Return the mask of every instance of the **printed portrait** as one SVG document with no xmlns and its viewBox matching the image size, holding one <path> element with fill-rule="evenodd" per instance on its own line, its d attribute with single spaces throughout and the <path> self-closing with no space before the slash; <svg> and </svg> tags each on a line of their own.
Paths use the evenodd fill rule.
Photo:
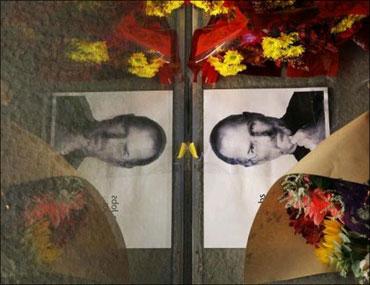
<svg viewBox="0 0 370 285">
<path fill-rule="evenodd" d="M 172 91 L 131 91 L 56 93 L 53 98 L 53 118 L 51 144 L 68 162 L 76 168 L 80 176 L 89 181 L 101 194 L 115 217 L 125 238 L 127 248 L 171 248 L 172 179 Z"/>
<path fill-rule="evenodd" d="M 327 88 L 278 88 L 274 89 L 210 89 L 204 91 L 204 131 L 203 135 L 204 149 L 204 244 L 205 248 L 241 248 L 245 247 L 250 228 L 258 209 L 272 184 L 302 159 L 322 141 L 329 135 L 329 121 Z"/>
<path fill-rule="evenodd" d="M 164 130 L 158 123 L 147 117 L 143 116 L 137 116 L 134 114 L 123 114 L 112 118 L 100 121 L 92 121 L 90 127 L 86 130 L 75 131 L 67 134 L 60 140 L 57 147 L 59 152 L 67 158 L 75 152 L 80 153 L 81 157 L 94 157 L 116 166 L 129 168 L 146 165 L 159 158 L 164 150 L 166 143 L 166 136 Z"/>
<path fill-rule="evenodd" d="M 233 114 L 228 116 L 217 123 L 212 130 L 210 137 L 210 143 L 215 154 L 222 160 L 227 163 L 235 165 L 242 165 L 248 167 L 269 161 L 284 155 L 293 155 L 298 161 L 302 158 L 320 142 L 325 138 L 325 123 L 324 114 L 323 93 L 319 91 L 306 92 L 294 92 L 290 100 L 285 113 L 281 118 L 273 117 L 260 113 L 246 111 L 239 114 Z"/>
</svg>

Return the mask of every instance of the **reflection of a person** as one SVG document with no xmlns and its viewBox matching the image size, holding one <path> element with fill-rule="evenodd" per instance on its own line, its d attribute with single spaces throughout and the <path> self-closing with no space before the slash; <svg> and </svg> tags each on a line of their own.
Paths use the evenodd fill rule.
<svg viewBox="0 0 370 285">
<path fill-rule="evenodd" d="M 111 119 L 101 121 L 97 121 L 85 131 L 64 136 L 59 143 L 58 149 L 61 154 L 66 156 L 75 152 L 79 152 L 82 157 L 93 157 L 114 165 L 127 168 L 149 164 L 158 158 L 163 151 L 166 143 L 166 137 L 164 131 L 160 125 L 154 121 L 146 117 L 130 114 L 115 117 Z"/>
<path fill-rule="evenodd" d="M 286 114 L 281 118 L 268 117 L 262 114 L 246 112 L 242 114 L 228 116 L 216 124 L 211 133 L 210 138 L 210 142 L 213 150 L 218 157 L 225 162 L 234 165 L 242 165 L 247 167 L 275 159 L 282 155 L 293 154 L 298 161 L 317 145 L 321 141 L 325 138 L 325 129 L 322 92 L 295 92 L 292 97 L 287 108 Z"/>
</svg>

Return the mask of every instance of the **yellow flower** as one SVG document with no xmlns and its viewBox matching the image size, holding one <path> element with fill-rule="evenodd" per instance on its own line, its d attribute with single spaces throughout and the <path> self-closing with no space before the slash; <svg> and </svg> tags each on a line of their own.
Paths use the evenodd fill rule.
<svg viewBox="0 0 370 285">
<path fill-rule="evenodd" d="M 263 53 L 266 58 L 269 58 L 274 60 L 294 58 L 298 57 L 304 53 L 305 49 L 302 45 L 294 45 L 299 39 L 298 33 L 294 32 L 295 33 L 286 34 L 282 33 L 280 37 L 276 38 L 268 37 L 263 37 L 262 43 Z"/>
<path fill-rule="evenodd" d="M 76 39 L 72 39 L 71 45 L 72 51 L 67 52 L 67 56 L 72 60 L 78 62 L 87 62 L 100 64 L 109 60 L 108 49 L 105 41 L 90 42 Z"/>
<path fill-rule="evenodd" d="M 229 13 L 229 9 L 228 8 L 224 6 L 224 2 L 225 1 L 221 0 L 206 1 L 194 0 L 189 1 L 195 6 L 203 10 L 207 13 L 213 16 L 221 14 L 225 14 Z"/>
<path fill-rule="evenodd" d="M 144 53 L 140 52 L 136 53 L 133 53 L 129 59 L 128 62 L 130 66 L 128 70 L 129 70 L 129 72 L 140 77 L 146 78 L 150 78 L 154 77 L 162 66 L 163 66 L 164 62 L 162 59 L 158 58 L 153 59 L 150 63 Z"/>
<path fill-rule="evenodd" d="M 323 263 L 329 265 L 333 264 L 341 255 L 340 250 L 340 245 L 344 242 L 341 236 L 342 232 L 342 225 L 336 220 L 324 220 L 324 236 L 318 248 L 315 249 L 315 253 L 319 260 Z"/>
<path fill-rule="evenodd" d="M 148 61 L 144 53 L 141 52 L 132 54 L 129 60 L 129 64 L 133 67 L 140 67 L 148 64 Z"/>
<path fill-rule="evenodd" d="M 331 29 L 331 33 L 333 33 L 334 34 L 343 32 L 351 28 L 355 22 L 356 22 L 364 18 L 366 16 L 360 15 L 349 15 L 341 20 L 338 24 Z"/>
<path fill-rule="evenodd" d="M 171 14 L 173 10 L 180 8 L 184 3 L 184 1 L 182 0 L 162 1 L 152 1 L 148 0 L 147 2 L 146 0 L 146 14 L 150 16 L 153 16 L 164 17 Z"/>
<path fill-rule="evenodd" d="M 305 50 L 303 46 L 293 46 L 287 49 L 285 55 L 286 53 L 286 57 L 291 58 L 298 57 L 302 54 L 303 54 Z"/>
<path fill-rule="evenodd" d="M 236 51 L 232 50 L 228 50 L 224 56 L 224 63 L 226 63 L 230 65 L 238 65 L 242 62 L 243 58 L 243 56 L 239 53 Z"/>
<path fill-rule="evenodd" d="M 242 64 L 241 63 L 244 59 L 242 55 L 236 51 L 228 50 L 224 56 L 224 57 L 223 61 L 216 57 L 210 56 L 207 61 L 215 68 L 215 70 L 223 76 L 232 76 L 246 69 L 247 67 L 246 65 Z"/>
<path fill-rule="evenodd" d="M 35 223 L 26 231 L 25 238 L 26 243 L 30 244 L 35 250 L 37 258 L 39 262 L 49 264 L 58 258 L 61 254 L 61 250 L 52 243 L 51 232 L 49 226 L 49 222 L 46 220 L 42 220 Z"/>
</svg>

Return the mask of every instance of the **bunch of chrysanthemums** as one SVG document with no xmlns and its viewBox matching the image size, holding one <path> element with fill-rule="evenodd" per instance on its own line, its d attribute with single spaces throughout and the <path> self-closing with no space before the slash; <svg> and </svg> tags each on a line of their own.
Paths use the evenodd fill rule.
<svg viewBox="0 0 370 285">
<path fill-rule="evenodd" d="M 72 38 L 66 55 L 71 61 L 99 67 L 103 65 L 109 66 L 118 72 L 124 70 L 137 76 L 147 78 L 158 76 L 162 83 L 168 84 L 174 81 L 174 76 L 180 72 L 175 30 L 170 29 L 167 18 L 180 8 L 190 5 L 203 12 L 205 17 L 210 17 L 206 26 L 195 31 L 192 40 L 192 48 L 189 63 L 195 78 L 201 70 L 204 83 L 213 84 L 222 76 L 232 76 L 242 73 L 252 75 L 281 76 L 285 72 L 288 77 L 303 77 L 323 75 L 328 76 L 335 76 L 339 69 L 339 48 L 343 43 L 352 40 L 362 48 L 368 51 L 369 17 L 369 2 L 361 0 L 194 0 L 148 0 L 146 1 L 121 1 L 115 2 L 117 13 L 122 13 L 121 20 L 113 23 L 113 27 L 106 29 L 106 34 L 76 39 Z M 106 6 L 111 6 L 103 1 L 90 8 L 98 13 Z"/>
<path fill-rule="evenodd" d="M 299 174 L 293 174 L 285 177 L 281 185 L 284 193 L 280 200 L 284 203 L 290 218 L 290 224 L 294 229 L 296 234 L 301 234 L 308 243 L 315 246 L 315 253 L 319 260 L 325 264 L 333 267 L 345 277 L 351 271 L 361 284 L 368 284 L 369 280 L 369 251 L 370 247 L 369 202 L 369 186 L 360 184 L 337 180 L 316 176 Z"/>
<path fill-rule="evenodd" d="M 195 74 L 202 71 L 203 83 L 215 83 L 220 76 L 231 76 L 241 73 L 253 75 L 280 76 L 285 68 L 287 77 L 302 77 L 323 75 L 330 76 L 335 76 L 339 68 L 339 47 L 347 41 L 352 40 L 364 49 L 368 51 L 368 27 L 369 1 L 326 0 L 328 1 L 308 0 L 251 0 L 237 1 L 224 1 L 207 1 L 221 3 L 224 9 L 218 9 L 219 13 L 212 14 L 206 27 L 196 30 L 193 37 L 192 53 L 189 65 Z"/>
<path fill-rule="evenodd" d="M 180 72 L 177 45 L 176 32 L 171 29 L 167 21 L 167 17 L 171 16 L 174 11 L 186 5 L 193 5 L 198 8 L 211 15 L 224 14 L 228 12 L 228 8 L 224 6 L 225 1 L 175 0 L 149 0 L 145 1 L 117 1 L 113 3 L 116 7 L 115 11 L 118 13 L 122 12 L 121 20 L 114 24 L 106 34 L 90 36 L 95 40 L 89 40 L 89 34 L 84 38 L 73 38 L 69 40 L 66 50 L 67 57 L 70 61 L 84 65 L 98 67 L 107 66 L 114 70 L 118 73 L 122 71 L 126 71 L 138 77 L 145 78 L 151 78 L 158 77 L 161 83 L 166 84 L 170 84 L 174 81 L 174 77 Z M 113 5 L 110 3 L 106 4 L 102 1 L 83 4 L 79 4 L 79 9 L 89 9 L 90 11 L 104 11 L 104 6 L 108 6 Z M 110 15 L 114 19 L 116 15 Z"/>
<path fill-rule="evenodd" d="M 123 72 L 127 72 L 142 78 L 151 78 L 158 77 L 161 83 L 170 84 L 174 82 L 174 78 L 180 71 L 179 64 L 176 33 L 169 25 L 167 19 L 178 9 L 187 5 L 193 5 L 210 15 L 224 14 L 228 12 L 228 8 L 224 6 L 225 1 L 175 0 L 149 0 L 145 1 L 117 1 L 113 3 L 101 1 L 86 1 L 86 3 L 77 3 L 79 12 L 99 13 L 99 17 L 104 16 L 113 19 L 111 25 L 104 29 L 105 33 L 99 34 L 89 34 L 95 30 L 101 30 L 101 27 L 94 27 L 95 22 L 90 24 L 89 33 L 79 38 L 67 38 L 65 53 L 68 60 L 82 67 L 93 67 L 98 71 L 105 68 L 119 74 Z M 117 16 L 121 13 L 121 20 L 116 21 Z M 110 8 L 114 4 L 114 9 Z"/>
<path fill-rule="evenodd" d="M 171 29 L 166 18 L 175 10 L 181 7 L 185 1 L 117 1 L 112 4 L 102 1 L 97 3 L 90 9 L 97 13 L 101 10 L 103 16 L 106 9 L 111 13 L 104 16 L 113 18 L 111 20 L 105 19 L 110 25 L 104 29 L 104 33 L 96 35 L 90 35 L 88 32 L 84 37 L 69 39 L 65 52 L 66 56 L 70 61 L 81 65 L 94 66 L 100 69 L 105 68 L 119 74 L 127 72 L 139 77 L 146 78 L 151 78 L 158 77 L 161 83 L 166 84 L 171 84 L 179 70 L 179 66 L 176 33 L 175 31 Z M 107 9 L 113 4 L 115 9 Z"/>
</svg>

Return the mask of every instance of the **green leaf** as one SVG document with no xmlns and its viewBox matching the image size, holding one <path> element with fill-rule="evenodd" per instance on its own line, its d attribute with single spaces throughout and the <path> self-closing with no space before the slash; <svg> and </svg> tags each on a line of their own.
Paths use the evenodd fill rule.
<svg viewBox="0 0 370 285">
<path fill-rule="evenodd" d="M 325 178 L 327 177 L 315 176 L 310 176 L 310 179 L 312 184 L 314 188 L 319 187 L 317 188 L 328 189 L 332 188 L 332 183 L 331 179 Z"/>
</svg>

